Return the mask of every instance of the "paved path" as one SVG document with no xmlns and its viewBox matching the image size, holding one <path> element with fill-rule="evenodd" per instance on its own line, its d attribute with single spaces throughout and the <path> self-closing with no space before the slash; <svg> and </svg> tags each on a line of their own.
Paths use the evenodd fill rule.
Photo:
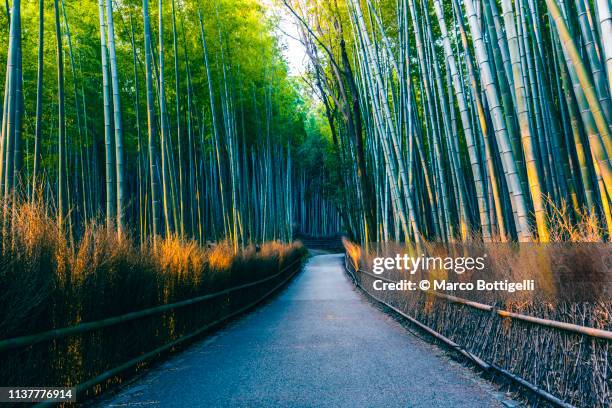
<svg viewBox="0 0 612 408">
<path fill-rule="evenodd" d="M 413 336 L 394 320 L 365 300 L 344 274 L 341 255 L 319 255 L 310 259 L 303 271 L 274 300 L 158 366 L 110 399 L 100 402 L 101 406 L 217 407 L 396 407 L 500 407 L 491 386 L 468 369 L 450 360 L 437 348 Z"/>
</svg>

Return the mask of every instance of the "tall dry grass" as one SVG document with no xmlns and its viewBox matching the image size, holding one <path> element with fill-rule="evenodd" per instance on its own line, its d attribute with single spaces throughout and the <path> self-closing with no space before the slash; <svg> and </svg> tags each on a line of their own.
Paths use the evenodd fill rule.
<svg viewBox="0 0 612 408">
<path fill-rule="evenodd" d="M 550 240 L 553 242 L 573 242 L 578 243 L 603 242 L 605 239 L 605 229 L 602 221 L 595 212 L 590 211 L 586 208 L 576 209 L 571 209 L 565 200 L 560 204 L 556 204 L 548 197 L 548 222 L 550 229 Z M 612 237 L 607 236 L 608 243 Z"/>
<path fill-rule="evenodd" d="M 427 242 L 422 245 L 425 256 L 454 257 L 487 255 L 485 270 L 480 273 L 465 273 L 461 275 L 438 270 L 421 271 L 412 276 L 401 270 L 385 271 L 382 276 L 398 281 L 404 279 L 418 282 L 423 279 L 444 279 L 455 282 L 475 282 L 477 278 L 489 281 L 508 279 L 511 283 L 533 278 L 536 286 L 535 292 L 513 294 L 485 291 L 441 291 L 452 295 L 522 314 L 612 331 L 612 244 L 605 242 L 606 237 L 600 221 L 584 210 L 577 218 L 571 218 L 567 206 L 552 207 L 549 221 L 552 242 L 545 244 L 502 243 L 499 238 L 492 243 L 484 243 L 476 237 L 462 244 L 445 244 Z M 373 277 L 356 272 L 356 278 L 364 288 L 462 346 L 481 358 L 513 373 L 577 407 L 607 407 L 612 397 L 610 374 L 612 367 L 612 355 L 609 351 L 610 342 L 570 332 L 507 318 L 503 319 L 492 313 L 451 302 L 421 291 L 373 291 Z M 370 243 L 369 251 L 347 240 L 344 245 L 351 263 L 371 272 L 374 257 L 393 257 L 397 254 L 421 255 L 401 243 Z M 533 405 L 541 405 L 538 401 L 532 400 Z"/>
<path fill-rule="evenodd" d="M 119 238 L 115 232 L 95 223 L 88 225 L 79 235 L 79 239 L 69 239 L 43 204 L 23 203 L 6 210 L 0 237 L 0 340 L 102 319 L 207 294 L 260 279 L 274 274 L 303 256 L 306 251 L 300 243 L 289 244 L 274 242 L 248 247 L 235 254 L 229 242 L 222 242 L 210 248 L 174 237 L 159 239 L 156 245 L 139 246 L 129 235 Z M 41 343 L 34 346 L 0 353 L 0 385 L 74 386 L 126 361 L 191 332 L 252 302 L 283 280 L 286 273 L 265 283 L 209 301 L 80 335 Z M 116 377 L 109 382 L 120 382 L 122 378 Z"/>
</svg>

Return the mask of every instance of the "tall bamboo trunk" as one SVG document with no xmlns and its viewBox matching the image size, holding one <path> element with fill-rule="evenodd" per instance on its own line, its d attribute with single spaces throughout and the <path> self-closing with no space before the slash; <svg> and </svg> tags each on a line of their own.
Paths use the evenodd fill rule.
<svg viewBox="0 0 612 408">
<path fill-rule="evenodd" d="M 453 85 L 459 108 L 462 125 L 467 144 L 478 203 L 478 208 L 482 233 L 485 241 L 489 240 L 491 236 L 490 226 L 485 201 L 486 192 L 481 173 L 481 166 L 472 129 L 466 101 L 457 66 L 448 35 L 442 7 L 440 0 L 434 0 L 433 4 L 438 18 L 446 58 L 452 79 Z"/>
<path fill-rule="evenodd" d="M 67 198 L 67 175 L 65 151 L 66 146 L 65 133 L 66 128 L 65 107 L 64 84 L 64 71 L 63 62 L 62 39 L 60 24 L 60 18 L 58 0 L 54 0 L 55 23 L 55 27 L 57 50 L 56 58 L 57 62 L 58 86 L 58 155 L 58 220 L 60 225 L 64 226 L 64 219 L 68 205 Z"/>
<path fill-rule="evenodd" d="M 173 44 L 174 63 L 175 83 L 176 116 L 177 136 L 178 164 L 177 169 L 179 181 L 178 189 L 179 193 L 179 211 L 178 215 L 179 231 L 181 237 L 185 237 L 185 192 L 183 176 L 184 171 L 183 158 L 183 143 L 181 122 L 180 81 L 180 77 L 178 51 L 178 46 L 175 9 L 175 1 L 172 0 L 172 22 Z"/>
<path fill-rule="evenodd" d="M 107 59 L 108 55 L 106 40 L 106 25 L 104 15 L 104 0 L 98 0 L 100 27 L 101 61 L 102 71 L 102 80 L 103 84 L 102 91 L 103 95 L 104 125 L 105 161 L 106 206 L 106 220 L 107 228 L 114 229 L 114 219 L 116 202 L 115 201 L 115 190 L 114 179 L 115 175 L 113 146 L 112 139 L 111 109 L 110 104 L 108 69 Z"/>
<path fill-rule="evenodd" d="M 112 91 L 113 113 L 115 152 L 116 192 L 116 213 L 117 231 L 120 238 L 122 236 L 124 228 L 124 211 L 125 193 L 123 139 L 123 132 L 121 110 L 121 103 L 119 91 L 119 84 L 115 40 L 112 0 L 106 0 L 106 7 L 108 48 L 110 59 L 110 64 Z"/>
<path fill-rule="evenodd" d="M 152 224 L 151 226 L 153 241 L 155 245 L 157 236 L 160 232 L 160 214 L 158 172 L 158 163 L 156 143 L 155 144 L 156 134 L 155 101 L 153 79 L 153 58 L 148 0 L 143 0 L 143 14 L 144 34 L 145 56 L 146 84 L 147 106 L 148 138 L 149 172 L 150 181 L 151 211 Z"/>
<path fill-rule="evenodd" d="M 169 237 L 172 232 L 170 224 L 171 220 L 171 204 L 169 195 L 170 193 L 170 187 L 168 163 L 168 147 L 169 129 L 166 108 L 165 90 L 164 61 L 163 21 L 163 1 L 159 0 L 158 5 L 158 29 L 159 43 L 158 47 L 159 69 L 158 85 L 159 95 L 160 123 L 161 168 L 162 186 L 162 204 L 165 229 L 165 236 Z"/>
<path fill-rule="evenodd" d="M 44 0 L 39 0 L 39 26 L 38 49 L 38 55 L 37 59 L 38 63 L 37 76 L 36 116 L 33 162 L 32 183 L 32 199 L 34 199 L 39 187 L 38 174 L 40 170 L 41 152 L 42 116 L 43 79 L 44 59 Z"/>
<path fill-rule="evenodd" d="M 518 114 L 522 145 L 527 169 L 527 175 L 531 197 L 534 207 L 539 240 L 542 242 L 548 242 L 549 238 L 549 234 L 543 196 L 542 188 L 541 175 L 538 169 L 534 141 L 534 137 L 531 132 L 530 117 L 524 83 L 515 24 L 515 17 L 512 8 L 511 0 L 502 0 L 502 6 L 506 30 L 506 34 L 512 67 L 512 81 L 514 86 L 516 106 Z"/>
<path fill-rule="evenodd" d="M 530 241 L 532 237 L 529 226 L 527 205 L 522 190 L 521 183 L 513 154 L 507 129 L 503 120 L 503 113 L 499 96 L 493 80 L 490 63 L 487 55 L 474 5 L 472 0 L 465 0 L 466 10 L 476 56 L 480 67 L 482 85 L 489 104 L 496 140 L 499 148 L 505 175 L 516 220 L 516 228 L 520 241 Z"/>
</svg>

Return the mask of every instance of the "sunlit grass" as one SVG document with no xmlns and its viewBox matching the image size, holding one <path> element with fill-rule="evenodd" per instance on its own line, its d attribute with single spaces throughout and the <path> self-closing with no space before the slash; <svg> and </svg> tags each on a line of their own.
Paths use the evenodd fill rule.
<svg viewBox="0 0 612 408">
<path fill-rule="evenodd" d="M 549 211 L 548 222 L 550 226 L 550 237 L 552 242 L 602 242 L 604 237 L 604 229 L 602 221 L 593 211 L 589 211 L 587 208 L 575 209 L 570 208 L 565 201 L 558 205 L 549 199 L 548 202 Z"/>
<path fill-rule="evenodd" d="M 299 243 L 270 242 L 258 246 L 250 245 L 236 252 L 229 241 L 203 247 L 196 242 L 172 236 L 141 245 L 127 233 L 119 237 L 114 229 L 108 229 L 104 224 L 90 223 L 75 237 L 65 233 L 47 207 L 40 203 L 22 203 L 16 206 L 0 202 L 0 272 L 0 339 L 12 338 L 99 320 L 208 294 L 263 279 L 289 267 L 296 268 L 307 250 Z M 48 384 L 72 386 L 86 381 L 143 353 L 186 335 L 258 299 L 286 278 L 286 274 L 264 283 L 182 308 L 173 308 L 163 313 L 62 339 L 43 342 L 15 353 L 11 350 L 1 355 L 0 383 L 27 385 Z M 93 391 L 95 395 L 111 384 L 121 383 L 123 377 L 113 377 Z M 37 361 L 34 366 L 27 361 Z"/>
<path fill-rule="evenodd" d="M 235 253 L 230 242 L 221 242 L 206 248 L 194 241 L 181 239 L 175 236 L 157 239 L 156 246 L 151 243 L 140 246 L 127 233 L 120 237 L 103 224 L 89 223 L 75 240 L 68 238 L 49 211 L 40 203 L 22 203 L 14 207 L 5 202 L 1 205 L 6 214 L 0 236 L 2 255 L 0 266 L 0 285 L 3 295 L 0 305 L 0 332 L 4 338 L 120 314 L 209 292 L 225 287 L 255 280 L 278 271 L 281 266 L 303 254 L 305 250 L 300 244 L 272 242 L 257 246 L 251 245 Z"/>
<path fill-rule="evenodd" d="M 230 242 L 221 242 L 208 251 L 208 264 L 212 270 L 224 270 L 230 267 L 235 256 L 232 248 Z"/>
<path fill-rule="evenodd" d="M 596 397 L 605 400 L 610 395 L 607 386 L 609 382 L 609 341 L 599 338 L 592 338 L 572 332 L 507 317 L 501 318 L 494 310 L 499 309 L 534 317 L 598 329 L 612 330 L 612 303 L 606 293 L 606 284 L 609 280 L 609 243 L 604 243 L 599 221 L 585 211 L 577 222 L 570 222 L 566 208 L 556 208 L 550 220 L 552 242 L 545 244 L 530 243 L 524 244 L 503 242 L 500 238 L 484 244 L 475 233 L 469 242 L 457 244 L 424 243 L 423 248 L 427 256 L 454 257 L 487 253 L 487 266 L 481 274 L 473 274 L 488 281 L 520 282 L 525 279 L 535 281 L 536 292 L 510 294 L 492 291 L 432 290 L 426 293 L 421 291 L 373 291 L 373 282 L 377 279 L 366 274 L 355 274 L 365 290 L 404 312 L 433 330 L 445 336 L 485 361 L 496 365 L 555 395 L 562 395 L 577 406 L 596 406 L 591 403 Z M 371 271 L 374 257 L 394 257 L 398 254 L 410 253 L 403 243 L 391 242 L 372 245 L 376 250 L 365 251 L 356 243 L 344 241 L 346 252 L 352 263 Z M 404 279 L 412 281 L 443 279 L 455 282 L 475 282 L 476 278 L 437 270 L 421 271 L 409 276 L 404 270 L 391 269 L 384 272 L 383 277 L 396 281 Z M 494 307 L 491 312 L 452 301 L 443 295 L 450 295 Z"/>
<path fill-rule="evenodd" d="M 360 262 L 362 254 L 361 247 L 357 244 L 354 243 L 347 239 L 348 238 L 343 237 L 342 240 L 344 246 L 347 254 L 351 260 L 352 264 L 355 269 L 359 269 L 360 265 Z"/>
</svg>

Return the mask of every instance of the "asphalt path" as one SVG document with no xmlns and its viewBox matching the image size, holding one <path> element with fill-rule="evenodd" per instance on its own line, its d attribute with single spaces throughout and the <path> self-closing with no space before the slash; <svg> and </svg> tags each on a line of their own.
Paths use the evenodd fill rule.
<svg viewBox="0 0 612 408">
<path fill-rule="evenodd" d="M 220 407 L 454 407 L 502 407 L 500 395 L 492 386 L 470 369 L 452 360 L 440 349 L 411 334 L 394 319 L 373 305 L 354 286 L 343 271 L 342 255 L 318 255 L 309 259 L 302 272 L 273 300 L 155 367 L 114 395 L 95 403 L 99 406 Z"/>
</svg>

